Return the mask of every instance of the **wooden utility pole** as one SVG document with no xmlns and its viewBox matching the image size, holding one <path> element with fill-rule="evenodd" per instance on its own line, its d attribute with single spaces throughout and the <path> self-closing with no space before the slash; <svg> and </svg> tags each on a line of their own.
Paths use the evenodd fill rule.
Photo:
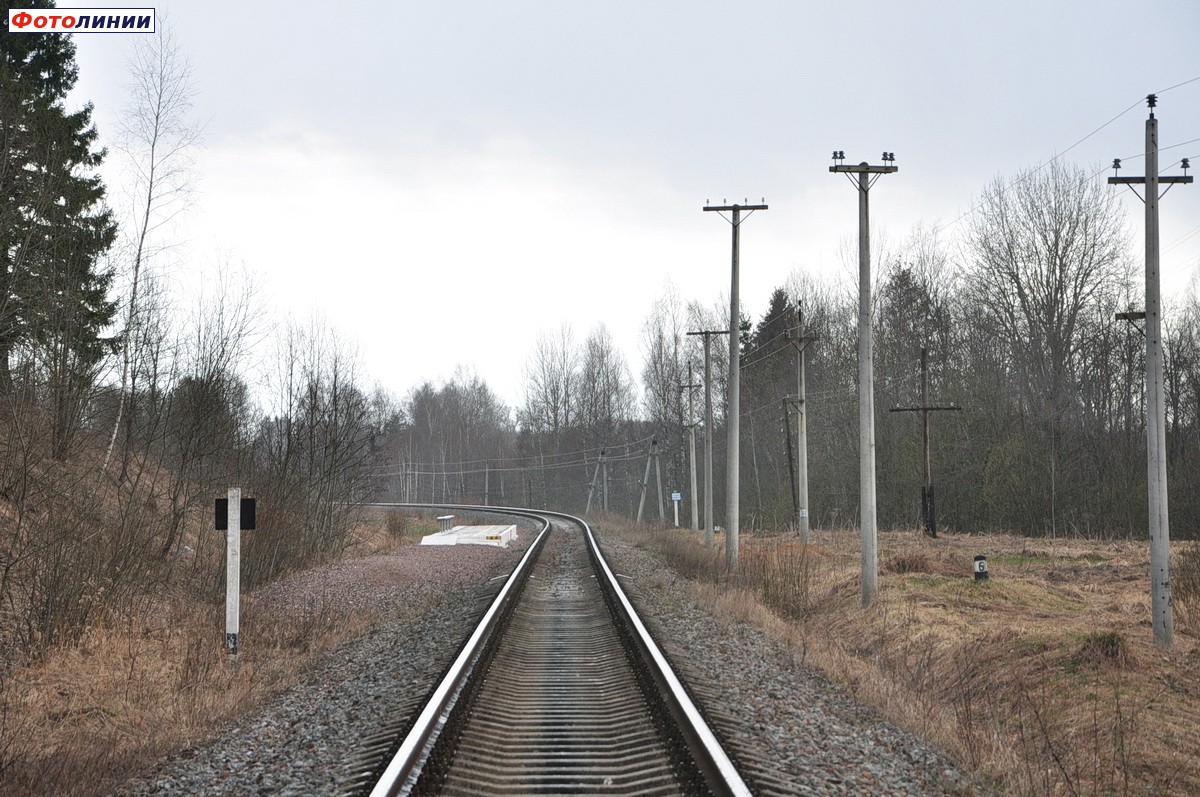
<svg viewBox="0 0 1200 797">
<path fill-rule="evenodd" d="M 1109 177 L 1109 184 L 1127 184 L 1136 193 L 1133 184 L 1145 185 L 1145 194 L 1141 197 L 1145 206 L 1145 252 L 1146 392 L 1149 537 L 1153 635 L 1155 642 L 1165 647 L 1173 646 L 1173 620 L 1169 574 L 1170 537 L 1169 533 L 1165 419 L 1164 375 L 1160 283 L 1159 218 L 1158 207 L 1160 196 L 1159 186 L 1190 183 L 1194 179 L 1186 174 L 1188 160 L 1181 161 L 1185 175 L 1163 177 L 1158 174 L 1158 139 L 1157 120 L 1154 115 L 1157 98 L 1152 94 L 1147 97 L 1149 114 L 1145 127 L 1145 148 L 1146 174 L 1142 177 Z M 1114 170 L 1119 170 L 1121 161 L 1114 159 Z"/>
<path fill-rule="evenodd" d="M 868 606 L 877 594 L 878 568 L 873 387 L 870 250 L 869 231 L 869 190 L 880 175 L 897 172 L 893 153 L 883 152 L 884 165 L 873 166 L 864 161 L 857 165 L 844 166 L 844 152 L 835 150 L 834 159 L 839 162 L 830 168 L 830 172 L 845 173 L 857 189 L 859 196 L 859 299 L 858 344 L 860 444 L 860 517 L 862 605 Z"/>
<path fill-rule="evenodd" d="M 714 418 L 712 398 L 711 349 L 710 340 L 712 336 L 726 334 L 725 330 L 704 330 L 702 331 L 690 331 L 685 334 L 702 336 L 705 355 L 705 373 L 704 377 L 705 395 L 704 476 L 704 498 L 705 502 L 704 517 L 705 545 L 711 547 L 714 541 L 713 471 L 713 454 L 712 443 Z"/>
<path fill-rule="evenodd" d="M 927 347 L 921 347 L 920 364 L 922 384 L 921 391 L 921 402 L 919 406 L 900 407 L 899 405 L 890 409 L 891 412 L 921 412 L 923 427 L 923 460 L 924 476 L 921 501 L 921 514 L 924 533 L 933 538 L 937 538 L 936 527 L 934 494 L 931 478 L 930 435 L 929 413 L 935 411 L 961 411 L 961 407 L 954 405 L 929 405 L 928 400 L 928 376 Z"/>
<path fill-rule="evenodd" d="M 729 361 L 727 427 L 726 564 L 727 571 L 734 572 L 738 567 L 739 545 L 739 522 L 740 410 L 740 311 L 739 278 L 740 226 L 743 220 L 741 214 L 743 210 L 748 211 L 747 217 L 755 211 L 768 209 L 767 204 L 751 205 L 735 205 L 705 206 L 702 210 L 714 212 L 731 211 L 732 240 L 729 348 Z"/>
<path fill-rule="evenodd" d="M 803 543 L 808 543 L 810 529 L 808 495 L 807 422 L 807 407 L 805 395 L 805 356 L 808 343 L 820 339 L 815 335 L 805 335 L 802 308 L 798 301 L 795 308 L 795 329 L 789 330 L 788 338 L 796 352 L 797 364 L 797 392 L 793 402 L 797 409 L 797 454 L 798 464 L 797 471 L 793 476 L 795 483 L 794 489 L 797 526 Z"/>
</svg>

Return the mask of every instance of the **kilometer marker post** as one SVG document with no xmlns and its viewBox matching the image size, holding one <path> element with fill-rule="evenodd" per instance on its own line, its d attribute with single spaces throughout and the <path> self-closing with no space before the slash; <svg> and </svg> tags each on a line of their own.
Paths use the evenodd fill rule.
<svg viewBox="0 0 1200 797">
<path fill-rule="evenodd" d="M 215 529 L 227 532 L 226 593 L 226 619 L 225 650 L 231 660 L 236 661 L 239 650 L 240 580 L 240 540 L 242 530 L 254 530 L 256 526 L 256 507 L 254 498 L 241 499 L 241 488 L 229 488 L 226 499 L 215 499 Z"/>
<path fill-rule="evenodd" d="M 226 653 L 232 660 L 236 661 L 239 649 L 240 607 L 240 566 L 241 494 L 240 488 L 229 488 L 228 493 L 228 501 L 226 591 L 226 630 L 225 641 Z"/>
</svg>

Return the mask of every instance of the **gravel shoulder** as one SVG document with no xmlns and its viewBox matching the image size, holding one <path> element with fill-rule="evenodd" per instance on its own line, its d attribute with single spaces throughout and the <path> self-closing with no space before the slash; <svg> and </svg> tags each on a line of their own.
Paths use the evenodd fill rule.
<svg viewBox="0 0 1200 797">
<path fill-rule="evenodd" d="M 403 547 L 394 553 L 343 562 L 293 576 L 267 588 L 258 597 L 279 617 L 302 613 L 316 594 L 341 606 L 381 605 L 392 619 L 317 663 L 300 683 L 278 696 L 272 703 L 248 714 L 208 745 L 182 751 L 160 763 L 154 771 L 124 785 L 114 793 L 133 796 L 197 794 L 214 795 L 324 795 L 337 793 L 349 779 L 348 764 L 365 733 L 385 725 L 399 713 L 405 714 L 431 687 L 470 633 L 479 613 L 476 599 L 488 580 L 509 573 L 535 535 L 523 530 L 518 544 L 504 550 L 481 546 Z"/>
<path fill-rule="evenodd" d="M 635 605 L 706 715 L 754 783 L 755 793 L 842 795 L 972 795 L 978 793 L 967 777 L 935 749 L 864 708 L 819 674 L 801 665 L 785 644 L 746 624 L 720 622 L 693 599 L 692 585 L 653 554 L 619 538 L 598 533 L 603 552 Z"/>
</svg>

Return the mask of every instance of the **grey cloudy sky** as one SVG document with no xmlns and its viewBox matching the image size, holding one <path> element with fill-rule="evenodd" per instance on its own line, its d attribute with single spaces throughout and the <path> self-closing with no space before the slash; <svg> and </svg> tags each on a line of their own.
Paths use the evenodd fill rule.
<svg viewBox="0 0 1200 797">
<path fill-rule="evenodd" d="M 578 337 L 603 320 L 639 371 L 638 330 L 655 297 L 671 282 L 684 298 L 713 303 L 728 289 L 728 226 L 700 209 L 706 199 L 766 198 L 771 207 L 743 228 L 744 310 L 760 315 L 771 291 L 797 269 L 828 276 L 846 275 L 845 252 L 856 231 L 855 195 L 843 178 L 827 172 L 834 148 L 856 163 L 893 150 L 899 170 L 872 193 L 873 226 L 897 243 L 918 223 L 947 224 L 965 213 L 988 181 L 1045 162 L 1153 92 L 1200 77 L 1200 4 L 1194 0 L 938 0 L 810 2 L 366 2 L 161 2 L 157 5 L 193 63 L 198 89 L 196 113 L 207 121 L 197 202 L 175 234 L 183 243 L 169 255 L 174 268 L 189 269 L 224 252 L 260 274 L 275 312 L 303 317 L 314 308 L 359 345 L 366 372 L 399 394 L 421 380 L 449 377 L 458 363 L 474 368 L 510 403 L 520 398 L 520 371 L 537 333 L 570 320 Z M 102 135 L 111 134 L 125 97 L 128 36 L 78 36 L 81 78 L 76 97 L 93 101 Z M 1200 266 L 1200 187 L 1179 187 L 1163 202 L 1164 275 L 1168 286 L 1180 291 Z M 1160 144 L 1190 143 L 1163 153 L 1164 167 L 1187 155 L 1200 165 L 1200 84 L 1200 79 L 1161 94 Z M 1144 105 L 1139 104 L 1064 156 L 1095 168 L 1142 152 Z M 1135 254 L 1141 246 L 1140 203 L 1126 190 Z M 1126 174 L 1141 174 L 1141 160 L 1129 160 Z M 952 240 L 962 222 L 943 232 Z"/>
</svg>

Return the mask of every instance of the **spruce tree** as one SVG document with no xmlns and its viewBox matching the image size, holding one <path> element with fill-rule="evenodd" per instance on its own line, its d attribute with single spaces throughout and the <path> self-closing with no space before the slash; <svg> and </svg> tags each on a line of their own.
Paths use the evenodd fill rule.
<svg viewBox="0 0 1200 797">
<path fill-rule="evenodd" d="M 0 396 L 13 394 L 13 359 L 18 351 L 36 354 L 38 370 L 46 380 L 44 391 L 22 386 L 25 396 L 44 398 L 55 420 L 55 455 L 62 456 L 79 421 L 80 412 L 107 346 L 100 334 L 114 317 L 115 304 L 107 298 L 111 275 L 101 270 L 98 261 L 115 240 L 116 226 L 105 204 L 105 188 L 97 172 L 106 152 L 96 146 L 97 133 L 91 119 L 92 105 L 70 112 L 64 103 L 78 76 L 72 37 L 54 33 L 10 34 L 0 37 Z M 53 3 L 23 1 L 21 7 L 51 7 Z"/>
</svg>

